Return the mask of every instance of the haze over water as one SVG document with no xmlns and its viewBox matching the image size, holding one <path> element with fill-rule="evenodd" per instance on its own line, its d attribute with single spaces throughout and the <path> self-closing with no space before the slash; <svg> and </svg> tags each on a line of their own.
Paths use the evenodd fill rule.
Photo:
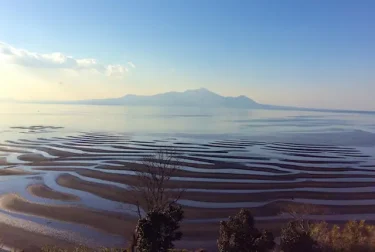
<svg viewBox="0 0 375 252">
<path fill-rule="evenodd" d="M 64 134 L 82 132 L 101 132 L 126 133 L 138 135 L 163 135 L 205 138 L 251 138 L 259 140 L 279 140 L 295 142 L 308 141 L 305 143 L 335 143 L 349 145 L 370 145 L 375 143 L 371 141 L 375 132 L 375 116 L 371 114 L 319 112 L 246 109 L 186 107 L 157 107 L 135 106 L 109 106 L 73 105 L 32 104 L 0 103 L 0 112 L 2 119 L 0 123 L 1 138 L 5 140 L 7 136 L 27 138 L 38 135 L 12 132 L 10 127 L 48 126 L 63 127 L 53 133 L 46 131 L 45 134 Z M 335 139 L 337 135 L 342 135 L 342 139 Z"/>
</svg>

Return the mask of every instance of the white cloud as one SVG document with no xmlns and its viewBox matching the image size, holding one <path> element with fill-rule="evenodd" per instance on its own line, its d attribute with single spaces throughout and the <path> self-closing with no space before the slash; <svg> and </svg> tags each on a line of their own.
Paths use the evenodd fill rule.
<svg viewBox="0 0 375 252">
<path fill-rule="evenodd" d="M 136 67 L 134 63 L 133 62 L 129 62 L 127 63 L 131 68 L 135 68 Z"/>
<path fill-rule="evenodd" d="M 76 60 L 78 67 L 83 68 L 92 68 L 96 66 L 98 66 L 98 64 L 96 60 L 94 59 L 78 59 Z"/>
<path fill-rule="evenodd" d="M 132 62 L 128 62 L 127 65 L 117 65 L 119 64 L 108 65 L 100 64 L 96 59 L 88 58 L 77 59 L 71 56 L 65 55 L 59 52 L 56 52 L 48 54 L 44 54 L 33 52 L 28 51 L 23 49 L 16 48 L 0 41 L 0 59 L 8 63 L 19 65 L 30 68 L 45 68 L 66 69 L 78 71 L 81 70 L 93 70 L 98 72 L 107 76 L 124 76 L 129 70 L 129 68 L 135 68 L 135 66 Z"/>
<path fill-rule="evenodd" d="M 122 76 L 127 72 L 129 71 L 128 68 L 125 67 L 121 65 L 108 65 L 106 68 L 106 75 L 109 76 Z"/>
</svg>

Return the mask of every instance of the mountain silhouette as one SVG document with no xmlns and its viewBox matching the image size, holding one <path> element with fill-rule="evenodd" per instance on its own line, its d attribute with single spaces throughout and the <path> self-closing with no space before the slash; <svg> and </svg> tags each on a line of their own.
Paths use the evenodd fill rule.
<svg viewBox="0 0 375 252">
<path fill-rule="evenodd" d="M 68 104 L 91 105 L 109 105 L 132 106 L 172 106 L 177 107 L 182 106 L 209 107 L 218 108 L 222 107 L 231 108 L 254 109 L 281 110 L 311 111 L 320 112 L 349 113 L 375 114 L 375 111 L 347 110 L 326 109 L 306 108 L 287 106 L 283 106 L 263 104 L 258 103 L 248 97 L 243 95 L 235 97 L 228 97 L 219 95 L 205 88 L 198 89 L 193 89 L 182 92 L 168 92 L 149 96 L 129 94 L 118 98 L 98 99 L 71 101 L 30 101 L 26 102 L 18 101 L 13 101 L 16 102 L 46 104 Z"/>
<path fill-rule="evenodd" d="M 262 105 L 245 96 L 231 97 L 227 97 L 221 96 L 204 88 L 200 88 L 202 89 L 187 90 L 183 92 L 168 92 L 149 96 L 137 95 L 127 95 L 118 98 L 86 100 L 71 102 L 77 104 L 104 105 L 122 105 L 153 106 L 195 106 L 218 107 L 227 107 L 250 108 L 261 108 Z"/>
</svg>

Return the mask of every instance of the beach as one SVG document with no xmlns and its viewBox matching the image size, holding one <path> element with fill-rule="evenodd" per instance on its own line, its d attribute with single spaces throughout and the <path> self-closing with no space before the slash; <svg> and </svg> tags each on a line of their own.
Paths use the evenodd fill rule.
<svg viewBox="0 0 375 252">
<path fill-rule="evenodd" d="M 184 190 L 178 203 L 184 208 L 185 216 L 181 229 L 184 234 L 183 239 L 176 244 L 186 248 L 215 247 L 220 222 L 235 214 L 242 208 L 247 208 L 254 214 L 258 227 L 272 230 L 276 236 L 282 225 L 291 218 L 284 213 L 289 206 L 313 205 L 316 212 L 309 213 L 305 217 L 314 220 L 323 220 L 333 223 L 342 223 L 350 219 L 365 219 L 369 222 L 375 221 L 375 186 L 374 157 L 355 148 L 346 146 L 254 141 L 250 139 L 228 139 L 197 141 L 183 141 L 177 138 L 158 138 L 138 139 L 134 136 L 106 133 L 94 133 L 86 132 L 74 135 L 46 138 L 12 140 L 0 144 L 3 167 L 0 171 L 3 187 L 0 199 L 1 214 L 8 215 L 17 220 L 16 224 L 0 219 L 1 225 L 11 226 L 2 230 L 3 243 L 9 246 L 20 246 L 31 248 L 48 242 L 63 245 L 82 244 L 93 247 L 101 245 L 116 247 L 125 247 L 137 222 L 137 214 L 134 210 L 134 194 L 130 189 L 137 183 L 136 171 L 146 171 L 142 159 L 163 148 L 173 149 L 178 158 L 174 164 L 177 169 L 172 178 L 165 185 L 172 195 Z M 19 231 L 27 242 L 17 243 L 13 234 Z M 64 232 L 78 233 L 78 237 L 66 236 Z"/>
</svg>

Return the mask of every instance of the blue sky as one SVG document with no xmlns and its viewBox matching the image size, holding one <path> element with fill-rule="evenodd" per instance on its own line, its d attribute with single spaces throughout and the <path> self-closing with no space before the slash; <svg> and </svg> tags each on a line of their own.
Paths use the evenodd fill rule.
<svg viewBox="0 0 375 252">
<path fill-rule="evenodd" d="M 331 0 L 281 1 L 196 1 L 141 1 L 11 1 L 3 0 L 0 9 L 0 80 L 4 90 L 0 96 L 22 99 L 77 99 L 121 96 L 128 93 L 149 94 L 174 90 L 176 91 L 204 87 L 223 95 L 246 95 L 260 102 L 274 104 L 332 108 L 375 109 L 375 28 L 375 1 L 335 1 Z"/>
</svg>

